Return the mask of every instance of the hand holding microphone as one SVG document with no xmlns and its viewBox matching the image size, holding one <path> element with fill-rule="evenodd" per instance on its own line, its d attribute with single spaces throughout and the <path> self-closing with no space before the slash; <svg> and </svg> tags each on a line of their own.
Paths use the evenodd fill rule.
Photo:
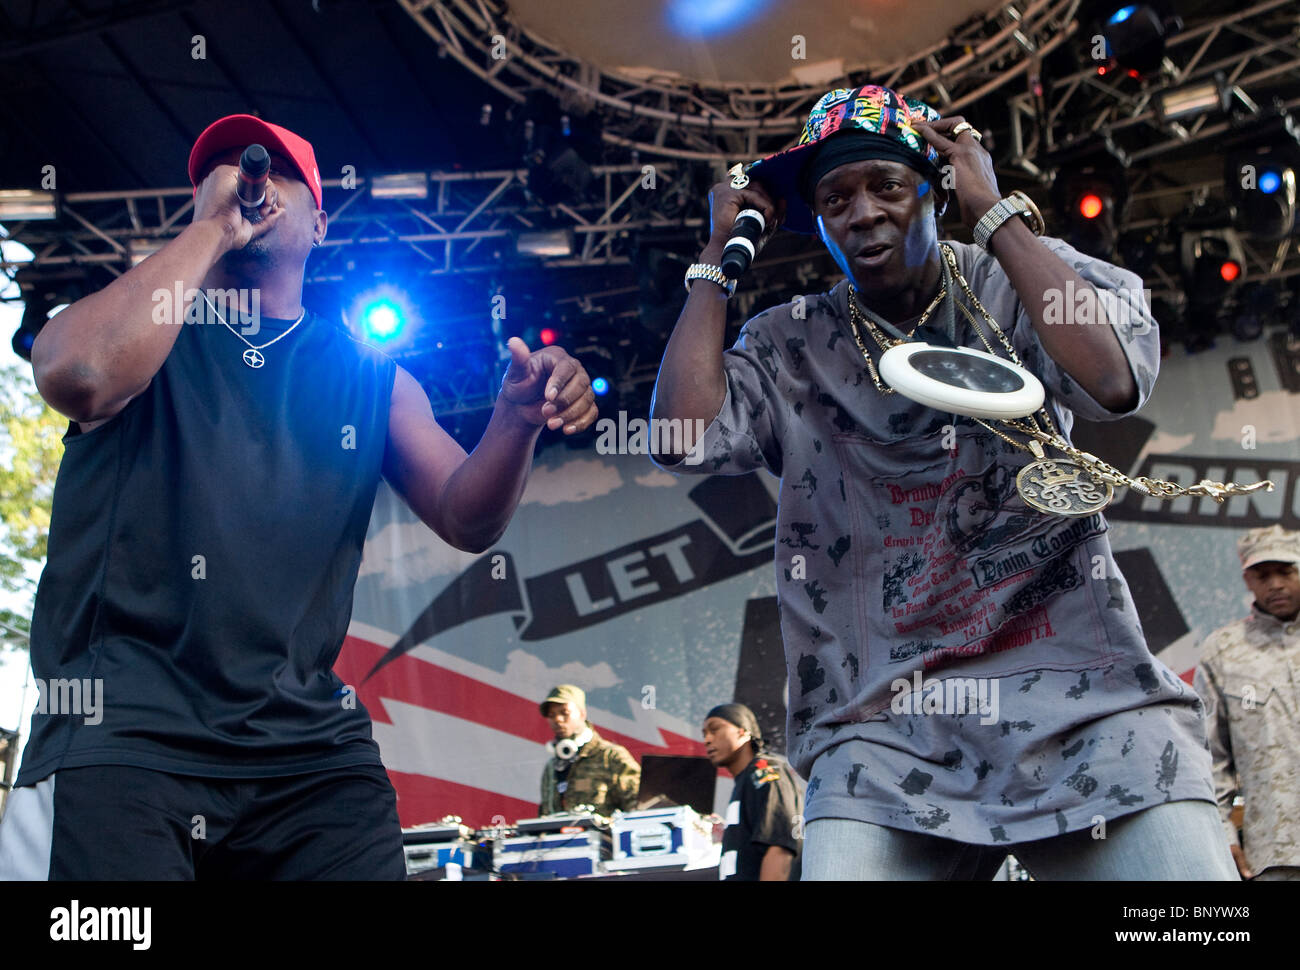
<svg viewBox="0 0 1300 970">
<path fill-rule="evenodd" d="M 763 244 L 775 231 L 784 215 L 785 200 L 775 204 L 762 185 L 738 174 L 714 186 L 710 193 L 711 222 L 712 228 L 709 242 L 701 258 L 703 262 L 720 265 L 725 278 L 735 280 L 746 272 Z"/>
<path fill-rule="evenodd" d="M 226 238 L 225 250 L 238 250 L 270 230 L 284 213 L 275 184 L 269 180 L 269 156 L 263 146 L 253 145 L 246 149 L 237 164 L 218 164 L 202 179 L 196 191 L 194 205 L 194 222 L 211 221 L 224 228 Z"/>
<path fill-rule="evenodd" d="M 724 248 L 721 266 L 724 275 L 729 279 L 737 279 L 749 268 L 756 254 L 759 243 L 767 227 L 767 221 L 760 209 L 746 208 L 739 212 L 732 226 L 731 235 Z"/>
<path fill-rule="evenodd" d="M 261 144 L 254 144 L 247 147 L 241 155 L 237 176 L 237 192 L 244 218 L 253 223 L 261 221 L 262 217 L 260 210 L 266 200 L 270 155 Z"/>
</svg>

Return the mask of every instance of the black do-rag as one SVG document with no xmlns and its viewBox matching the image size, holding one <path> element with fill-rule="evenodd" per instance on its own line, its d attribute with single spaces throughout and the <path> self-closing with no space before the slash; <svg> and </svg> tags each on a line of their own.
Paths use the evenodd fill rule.
<svg viewBox="0 0 1300 970">
<path fill-rule="evenodd" d="M 830 137 L 804 166 L 799 179 L 800 194 L 806 203 L 811 207 L 816 186 L 825 175 L 843 165 L 871 159 L 883 159 L 902 163 L 917 171 L 930 183 L 932 189 L 940 190 L 942 177 L 938 168 L 926 158 L 893 138 L 882 135 L 858 131 L 846 131 Z M 936 210 L 942 206 L 942 198 L 936 197 Z"/>
<path fill-rule="evenodd" d="M 763 742 L 760 729 L 755 715 L 746 705 L 738 703 L 719 704 L 710 710 L 706 716 L 705 720 L 715 717 L 728 721 L 749 734 L 756 752 L 761 751 L 763 746 Z"/>
</svg>

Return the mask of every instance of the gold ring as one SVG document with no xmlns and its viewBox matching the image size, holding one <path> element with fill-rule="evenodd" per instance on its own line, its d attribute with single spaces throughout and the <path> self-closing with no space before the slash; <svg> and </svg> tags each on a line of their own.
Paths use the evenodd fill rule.
<svg viewBox="0 0 1300 970">
<path fill-rule="evenodd" d="M 971 123 L 964 121 L 954 127 L 950 135 L 954 140 L 963 132 L 970 131 L 974 139 L 978 142 L 982 140 L 982 135 L 974 127 Z"/>
</svg>

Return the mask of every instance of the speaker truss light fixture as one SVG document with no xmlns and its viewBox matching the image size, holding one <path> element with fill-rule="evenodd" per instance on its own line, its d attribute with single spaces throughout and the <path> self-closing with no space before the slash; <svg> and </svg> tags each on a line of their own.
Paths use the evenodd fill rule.
<svg viewBox="0 0 1300 970">
<path fill-rule="evenodd" d="M 1155 99 L 1156 111 L 1163 124 L 1213 111 L 1223 112 L 1227 110 L 1231 93 L 1221 72 L 1212 78 L 1157 92 Z"/>
<path fill-rule="evenodd" d="M 572 256 L 574 252 L 574 240 L 573 233 L 567 229 L 550 230 L 520 233 L 516 239 L 516 250 L 519 255 L 538 257 L 565 257 Z"/>
<path fill-rule="evenodd" d="M 0 190 L 0 223 L 7 222 L 54 220 L 58 217 L 58 199 L 54 192 L 24 189 L 17 190 Z"/>
<path fill-rule="evenodd" d="M 427 174 L 422 172 L 392 174 L 374 177 L 370 183 L 370 194 L 373 199 L 409 199 L 422 200 L 428 198 L 429 191 Z"/>
</svg>

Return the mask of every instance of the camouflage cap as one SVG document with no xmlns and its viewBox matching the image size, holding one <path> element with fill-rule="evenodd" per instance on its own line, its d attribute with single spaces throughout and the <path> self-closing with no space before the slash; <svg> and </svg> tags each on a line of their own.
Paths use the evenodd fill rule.
<svg viewBox="0 0 1300 970">
<path fill-rule="evenodd" d="M 541 713 L 545 717 L 547 705 L 551 703 L 572 703 L 582 711 L 586 711 L 585 693 L 581 688 L 570 684 L 562 684 L 551 689 L 546 698 L 539 706 Z"/>
<path fill-rule="evenodd" d="M 1266 528 L 1257 528 L 1244 533 L 1238 540 L 1237 548 L 1243 571 L 1259 563 L 1270 561 L 1278 561 L 1300 565 L 1300 533 L 1284 530 L 1278 523 Z"/>
</svg>

